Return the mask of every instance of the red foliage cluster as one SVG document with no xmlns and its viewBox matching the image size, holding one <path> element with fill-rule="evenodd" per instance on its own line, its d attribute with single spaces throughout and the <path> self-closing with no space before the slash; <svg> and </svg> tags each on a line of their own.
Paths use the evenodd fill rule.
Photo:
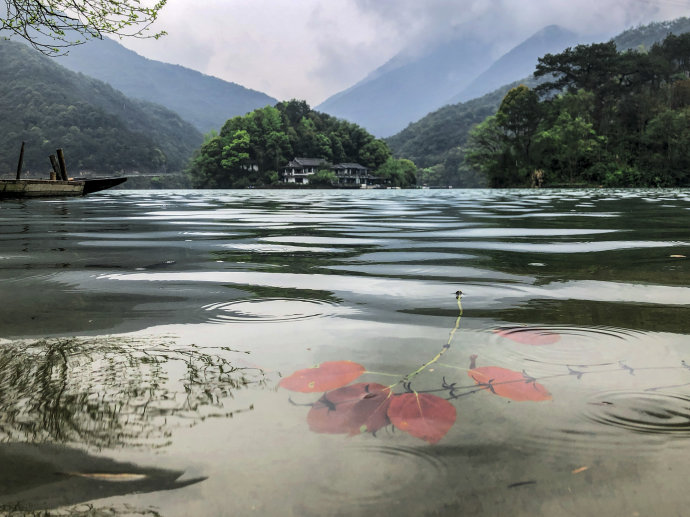
<svg viewBox="0 0 690 517">
<path fill-rule="evenodd" d="M 551 399 L 551 395 L 545 387 L 523 373 L 496 366 L 474 368 L 468 371 L 468 375 L 479 385 L 497 395 L 516 401 L 542 401 Z"/>
<path fill-rule="evenodd" d="M 299 370 L 288 377 L 282 379 L 279 384 L 283 388 L 293 391 L 308 393 L 315 392 L 325 392 L 348 384 L 359 377 L 365 372 L 365 368 L 361 365 L 350 361 L 334 361 L 330 362 L 325 362 L 310 368 Z"/>
<path fill-rule="evenodd" d="M 375 432 L 391 423 L 404 432 L 431 443 L 436 443 L 447 433 L 456 420 L 456 409 L 449 401 L 435 395 L 412 393 L 394 394 L 390 388 L 376 383 L 365 383 L 347 384 L 364 373 L 365 369 L 360 365 L 348 361 L 325 362 L 317 367 L 298 371 L 280 381 L 280 386 L 293 391 L 304 392 L 326 391 L 318 401 L 314 403 L 307 416 L 307 420 L 311 430 L 318 433 L 326 433 L 354 435 L 364 432 Z"/>
</svg>

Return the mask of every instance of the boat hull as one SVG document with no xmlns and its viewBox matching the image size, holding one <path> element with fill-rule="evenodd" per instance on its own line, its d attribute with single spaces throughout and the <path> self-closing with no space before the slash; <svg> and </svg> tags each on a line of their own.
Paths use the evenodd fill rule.
<svg viewBox="0 0 690 517">
<path fill-rule="evenodd" d="M 112 187 L 122 183 L 128 179 L 125 177 L 119 177 L 115 178 L 93 178 L 74 180 L 47 180 L 31 179 L 9 180 L 0 180 L 0 198 L 28 198 L 51 197 L 72 197 L 85 195 Z"/>
</svg>

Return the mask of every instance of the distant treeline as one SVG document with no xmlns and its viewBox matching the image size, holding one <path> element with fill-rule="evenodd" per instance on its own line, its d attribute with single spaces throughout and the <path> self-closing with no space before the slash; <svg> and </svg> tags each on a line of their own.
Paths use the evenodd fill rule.
<svg viewBox="0 0 690 517">
<path fill-rule="evenodd" d="M 533 89 L 523 85 L 511 89 L 504 98 L 496 114 L 489 117 L 471 131 L 465 151 L 465 161 L 468 167 L 484 175 L 492 187 L 556 186 L 577 184 L 633 187 L 640 186 L 673 187 L 690 185 L 690 33 L 679 36 L 669 35 L 662 43 L 653 45 L 648 52 L 633 50 L 619 53 L 614 42 L 577 46 L 555 55 L 548 54 L 540 59 L 534 77 L 545 79 Z"/>
<path fill-rule="evenodd" d="M 296 157 L 322 158 L 331 163 L 358 163 L 378 173 L 392 186 L 406 186 L 414 181 L 414 173 L 409 174 L 410 160 L 394 160 L 385 141 L 376 138 L 358 125 L 312 110 L 304 100 L 290 100 L 255 110 L 243 116 L 237 116 L 228 120 L 221 129 L 220 134 L 209 134 L 200 149 L 195 153 L 189 169 L 194 186 L 201 188 L 243 188 L 249 186 L 269 186 L 278 183 L 280 168 Z M 313 178 L 325 185 L 333 179 L 326 173 Z"/>
</svg>

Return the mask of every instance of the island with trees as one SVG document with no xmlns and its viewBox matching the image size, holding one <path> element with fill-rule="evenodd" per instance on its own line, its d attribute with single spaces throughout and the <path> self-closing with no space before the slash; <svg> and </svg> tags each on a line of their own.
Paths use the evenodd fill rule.
<svg viewBox="0 0 690 517">
<path fill-rule="evenodd" d="M 189 170 L 194 186 L 198 188 L 224 188 L 314 186 L 323 187 L 342 186 L 338 171 L 353 171 L 359 167 L 367 171 L 367 185 L 382 185 L 394 187 L 406 187 L 415 184 L 416 167 L 410 160 L 393 158 L 386 142 L 376 138 L 358 125 L 312 110 L 304 100 L 290 100 L 255 110 L 245 115 L 231 118 L 222 126 L 220 134 L 206 134 L 205 141 L 193 156 Z M 291 165 L 294 172 L 295 160 L 314 169 L 298 176 L 298 182 L 292 174 L 292 181 L 280 172 Z"/>
</svg>

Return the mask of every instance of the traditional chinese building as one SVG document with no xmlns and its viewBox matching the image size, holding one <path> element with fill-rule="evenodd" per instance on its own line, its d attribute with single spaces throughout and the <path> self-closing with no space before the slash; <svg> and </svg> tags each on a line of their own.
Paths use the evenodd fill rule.
<svg viewBox="0 0 690 517">
<path fill-rule="evenodd" d="M 369 174 L 369 169 L 357 163 L 341 163 L 333 166 L 332 170 L 336 173 L 338 185 L 357 185 L 364 186 L 372 182 L 376 178 Z"/>
<path fill-rule="evenodd" d="M 286 166 L 282 167 L 280 172 L 282 181 L 286 183 L 309 184 L 309 176 L 313 175 L 319 170 L 330 169 L 331 165 L 324 159 L 318 158 L 295 158 Z"/>
<path fill-rule="evenodd" d="M 334 172 L 336 176 L 336 184 L 340 186 L 366 186 L 372 183 L 377 178 L 369 173 L 369 169 L 357 163 L 341 163 L 333 165 L 329 163 L 324 159 L 318 158 L 295 158 L 285 166 L 281 168 L 280 173 L 282 181 L 286 183 L 305 184 L 309 184 L 309 177 L 321 170 L 328 170 Z"/>
</svg>

